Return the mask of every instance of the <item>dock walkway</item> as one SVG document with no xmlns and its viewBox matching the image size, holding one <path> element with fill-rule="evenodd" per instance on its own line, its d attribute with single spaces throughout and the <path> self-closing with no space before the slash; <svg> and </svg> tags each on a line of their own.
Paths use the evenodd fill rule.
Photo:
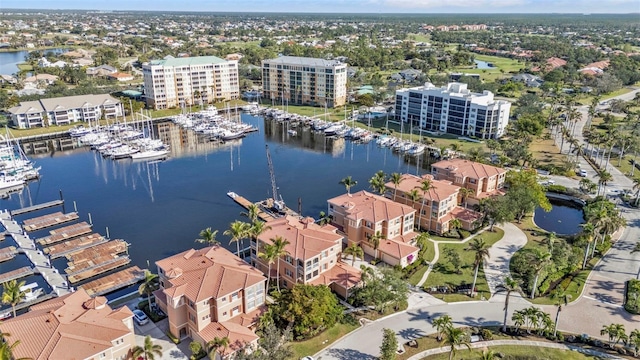
<svg viewBox="0 0 640 360">
<path fill-rule="evenodd" d="M 11 214 L 6 211 L 0 211 L 0 221 L 9 234 L 13 237 L 18 247 L 19 251 L 25 253 L 35 268 L 31 271 L 36 271 L 40 273 L 59 297 L 70 292 L 66 279 L 50 264 L 50 260 L 40 251 L 36 247 L 34 241 L 28 237 L 18 223 L 12 219 Z"/>
<path fill-rule="evenodd" d="M 11 246 L 6 248 L 0 249 L 0 262 L 2 262 L 10 260 L 14 258 L 18 252 L 16 248 L 13 246 Z"/>
<path fill-rule="evenodd" d="M 15 216 L 24 214 L 52 207 L 59 206 L 64 204 L 64 200 L 56 200 L 48 202 L 39 204 L 14 210 L 13 209 L 10 213 L 11 216 Z"/>
<path fill-rule="evenodd" d="M 0 275 L 0 283 L 4 283 L 12 280 L 16 280 L 30 275 L 35 274 L 35 270 L 31 267 L 26 266 L 28 267 L 23 267 L 18 269 L 1 274 Z"/>
<path fill-rule="evenodd" d="M 61 212 L 55 212 L 55 213 L 44 215 L 42 216 L 24 220 L 23 225 L 24 229 L 29 232 L 36 231 L 50 227 L 66 223 L 77 220 L 79 217 L 77 213 L 75 212 L 64 214 Z"/>
<path fill-rule="evenodd" d="M 99 296 L 124 287 L 130 285 L 134 284 L 143 279 L 144 279 L 144 272 L 136 266 L 131 267 L 123 270 L 94 280 L 80 286 L 81 288 L 85 289 L 90 296 Z"/>
<path fill-rule="evenodd" d="M 108 242 L 108 240 L 101 235 L 96 233 L 91 234 L 80 237 L 50 246 L 43 249 L 44 253 L 49 255 L 51 259 L 54 259 L 85 250 L 87 248 Z"/>
<path fill-rule="evenodd" d="M 65 256 L 71 262 L 78 263 L 84 261 L 88 259 L 94 259 L 105 255 L 112 254 L 118 254 L 126 252 L 129 244 L 125 241 L 121 239 L 116 239 L 102 244 L 75 251 Z"/>
<path fill-rule="evenodd" d="M 105 272 L 110 271 L 123 266 L 128 265 L 131 261 L 128 256 L 107 256 L 82 262 L 76 264 L 71 262 L 65 271 L 69 282 L 76 283 L 99 275 Z"/>
<path fill-rule="evenodd" d="M 50 236 L 39 239 L 37 241 L 41 246 L 46 246 L 67 240 L 72 238 L 90 233 L 92 230 L 92 226 L 85 222 L 79 223 L 67 226 L 54 230 L 50 230 Z"/>
<path fill-rule="evenodd" d="M 234 192 L 228 192 L 227 195 L 237 203 L 246 209 L 250 208 L 248 207 L 255 204 L 252 202 L 240 195 Z M 267 221 L 275 219 L 272 215 L 264 211 L 261 206 L 258 206 L 259 210 L 257 216 L 262 220 L 266 222 Z"/>
</svg>

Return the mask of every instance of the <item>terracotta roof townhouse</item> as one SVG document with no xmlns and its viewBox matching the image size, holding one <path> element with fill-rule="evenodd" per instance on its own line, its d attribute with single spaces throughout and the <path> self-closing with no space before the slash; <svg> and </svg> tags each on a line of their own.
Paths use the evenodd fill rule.
<svg viewBox="0 0 640 360">
<path fill-rule="evenodd" d="M 337 233 L 337 229 L 330 225 L 317 225 L 311 217 L 301 219 L 294 216 L 286 216 L 266 222 L 267 230 L 258 237 L 257 243 L 252 242 L 252 260 L 258 268 L 266 274 L 269 270 L 268 263 L 257 255 L 264 251 L 265 244 L 272 244 L 274 238 L 281 237 L 289 242 L 285 247 L 286 255 L 279 258 L 277 262 L 271 265 L 271 277 L 278 279 L 282 285 L 290 288 L 297 283 L 317 285 L 327 285 L 336 293 L 344 298 L 348 295 L 348 291 L 360 283 L 361 271 L 341 261 L 341 253 L 344 236 Z M 280 266 L 278 277 L 277 269 L 278 261 Z"/>
<path fill-rule="evenodd" d="M 168 316 L 169 330 L 173 335 L 181 339 L 188 337 L 205 345 L 216 338 L 228 337 L 230 346 L 219 350 L 225 359 L 243 347 L 256 345 L 258 338 L 253 331 L 256 323 L 264 308 L 266 279 L 260 272 L 229 251 L 219 246 L 214 246 L 196 250 L 192 249 L 161 260 L 157 261 L 160 289 L 154 292 L 158 305 Z"/>
<path fill-rule="evenodd" d="M 414 239 L 417 235 L 414 231 L 414 225 L 416 210 L 409 206 L 395 202 L 382 196 L 376 195 L 363 190 L 353 194 L 348 193 L 328 200 L 328 215 L 332 217 L 331 224 L 346 234 L 349 244 L 356 243 L 363 247 L 366 254 L 378 257 L 387 264 L 394 265 L 406 266 L 416 259 L 419 249 L 414 246 Z M 374 248 L 374 238 L 381 238 L 377 249 Z"/>
<path fill-rule="evenodd" d="M 135 344 L 133 313 L 125 306 L 115 310 L 110 307 L 104 297 L 92 298 L 80 287 L 76 292 L 35 305 L 31 306 L 29 312 L 3 322 L 0 326 L 1 332 L 11 334 L 8 339 L 10 343 L 21 341 L 13 350 L 13 358 L 29 358 L 34 360 L 79 359 L 125 359 L 129 351 Z"/>
<path fill-rule="evenodd" d="M 462 159 L 451 159 L 437 162 L 431 165 L 434 178 L 438 180 L 444 180 L 452 182 L 455 185 L 472 190 L 465 200 L 472 205 L 478 203 L 480 199 L 494 195 L 501 195 L 506 177 L 507 170 L 494 166 Z"/>
</svg>

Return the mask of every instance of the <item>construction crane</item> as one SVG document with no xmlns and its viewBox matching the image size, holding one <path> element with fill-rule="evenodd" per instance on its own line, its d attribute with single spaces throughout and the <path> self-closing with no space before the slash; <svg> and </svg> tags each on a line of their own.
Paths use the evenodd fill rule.
<svg viewBox="0 0 640 360">
<path fill-rule="evenodd" d="M 278 195 L 277 187 L 275 177 L 272 160 L 268 144 L 266 144 L 266 153 L 268 164 L 272 189 L 273 206 L 276 211 L 281 212 L 285 212 L 286 208 L 285 204 L 281 196 Z"/>
</svg>

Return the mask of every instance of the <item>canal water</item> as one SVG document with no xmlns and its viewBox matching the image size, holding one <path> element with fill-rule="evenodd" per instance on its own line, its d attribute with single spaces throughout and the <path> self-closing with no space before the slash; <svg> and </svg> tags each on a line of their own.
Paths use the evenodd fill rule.
<svg viewBox="0 0 640 360">
<path fill-rule="evenodd" d="M 30 156 L 41 168 L 41 180 L 32 183 L 21 192 L 0 201 L 0 208 L 14 209 L 57 199 L 61 191 L 66 202 L 66 212 L 73 211 L 75 204 L 82 220 L 89 221 L 89 213 L 96 231 L 106 235 L 106 227 L 112 239 L 122 238 L 131 244 L 129 252 L 133 264 L 144 268 L 160 259 L 194 247 L 203 247 L 194 241 L 202 229 L 209 227 L 219 231 L 217 238 L 228 249 L 235 250 L 235 245 L 229 245 L 229 238 L 222 234 L 235 219 L 247 220 L 239 214 L 244 210 L 226 195 L 231 190 L 253 201 L 264 200 L 272 195 L 265 145 L 269 145 L 279 193 L 290 208 L 298 210 L 299 199 L 303 215 L 318 217 L 319 212 L 327 209 L 327 199 L 343 194 L 346 190 L 338 181 L 350 175 L 359 183 L 350 191 L 368 189 L 368 181 L 376 171 L 422 174 L 428 172 L 431 160 L 428 153 L 418 158 L 399 155 L 386 148 L 380 148 L 375 143 L 357 144 L 341 139 L 328 138 L 309 129 L 297 129 L 297 136 L 290 136 L 282 123 L 243 114 L 242 121 L 257 126 L 260 130 L 242 139 L 222 145 L 207 143 L 190 130 L 182 129 L 170 122 L 158 124 L 155 130 L 165 142 L 171 145 L 172 157 L 161 163 L 134 162 L 130 160 L 115 161 L 103 158 L 85 146 L 60 150 L 53 146 L 39 146 L 45 152 Z M 19 220 L 56 211 L 50 209 L 18 217 Z M 53 263 L 63 269 L 65 264 L 59 260 Z M 46 236 L 45 231 L 31 237 Z M 0 264 L 0 272 L 4 272 L 4 264 Z"/>
</svg>

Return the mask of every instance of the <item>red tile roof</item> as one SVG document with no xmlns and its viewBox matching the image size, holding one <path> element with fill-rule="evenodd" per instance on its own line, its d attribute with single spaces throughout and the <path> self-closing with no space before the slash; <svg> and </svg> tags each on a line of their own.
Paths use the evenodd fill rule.
<svg viewBox="0 0 640 360">
<path fill-rule="evenodd" d="M 498 167 L 462 159 L 453 159 L 449 160 L 445 160 L 432 164 L 432 168 L 445 169 L 456 175 L 466 178 L 480 179 L 485 178 L 489 178 L 493 176 L 502 174 L 507 172 L 506 170 Z"/>
<path fill-rule="evenodd" d="M 334 206 L 342 207 L 347 217 L 351 219 L 358 220 L 362 219 L 374 222 L 393 219 L 415 213 L 415 210 L 409 206 L 397 203 L 384 197 L 370 193 L 363 190 L 353 194 L 344 194 L 327 201 Z"/>
<path fill-rule="evenodd" d="M 322 226 L 315 224 L 313 218 L 306 218 L 302 219 L 292 216 L 288 216 L 268 221 L 266 224 L 269 228 L 264 233 L 259 236 L 260 241 L 270 244 L 276 236 L 280 236 L 290 242 L 284 249 L 292 258 L 306 260 L 315 257 L 324 251 L 334 246 L 342 241 L 343 236 L 336 233 L 336 228 L 332 226 Z"/>
<path fill-rule="evenodd" d="M 427 200 L 439 202 L 459 192 L 460 187 L 452 184 L 450 181 L 440 180 L 435 180 L 433 176 L 429 174 L 426 174 L 420 177 L 412 174 L 403 174 L 401 183 L 397 187 L 398 191 L 405 193 L 407 193 L 414 189 L 418 189 L 420 196 L 425 198 Z M 430 180 L 432 187 L 425 195 L 420 189 L 423 180 Z M 396 185 L 392 182 L 388 182 L 385 186 L 393 191 Z"/>
<path fill-rule="evenodd" d="M 347 286 L 351 288 L 359 284 L 361 280 L 361 271 L 352 267 L 344 262 L 337 262 L 337 264 L 329 270 L 320 274 L 319 277 L 309 283 L 313 285 L 326 285 L 328 286 L 335 283 L 344 288 Z"/>
</svg>

